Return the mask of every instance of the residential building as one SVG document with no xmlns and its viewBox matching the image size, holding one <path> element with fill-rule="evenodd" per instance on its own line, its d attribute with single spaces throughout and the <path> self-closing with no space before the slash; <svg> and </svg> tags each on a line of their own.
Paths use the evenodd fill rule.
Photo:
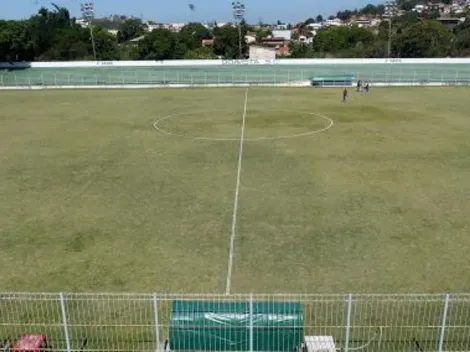
<svg viewBox="0 0 470 352">
<path fill-rule="evenodd" d="M 341 26 L 343 25 L 343 21 L 342 20 L 338 18 L 333 18 L 335 19 L 327 20 L 323 23 L 327 26 Z"/>
<path fill-rule="evenodd" d="M 272 37 L 281 39 L 281 38 L 286 41 L 290 41 L 292 36 L 292 32 L 289 30 L 273 30 L 272 33 Z"/>
<path fill-rule="evenodd" d="M 249 47 L 249 59 L 258 60 L 268 60 L 275 59 L 276 57 L 276 50 L 272 48 L 268 48 L 253 45 Z"/>
<path fill-rule="evenodd" d="M 214 44 L 214 39 L 203 39 L 202 42 L 202 46 L 205 47 L 212 47 Z"/>
<path fill-rule="evenodd" d="M 306 26 L 313 31 L 319 30 L 320 29 L 324 27 L 324 24 L 322 23 L 311 23 Z"/>
</svg>

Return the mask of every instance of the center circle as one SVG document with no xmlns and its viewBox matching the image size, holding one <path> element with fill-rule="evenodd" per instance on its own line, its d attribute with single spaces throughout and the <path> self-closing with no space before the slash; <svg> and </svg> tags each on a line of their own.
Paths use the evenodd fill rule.
<svg viewBox="0 0 470 352">
<path fill-rule="evenodd" d="M 294 138 L 316 134 L 330 129 L 334 123 L 330 117 L 322 114 L 297 110 L 286 110 L 278 109 L 274 111 L 263 109 L 249 112 L 246 117 L 245 126 L 244 141 L 272 140 Z M 155 121 L 153 125 L 156 130 L 165 135 L 197 140 L 228 141 L 239 141 L 242 115 L 239 111 L 215 110 L 208 110 L 200 112 L 184 112 L 164 116 Z"/>
</svg>

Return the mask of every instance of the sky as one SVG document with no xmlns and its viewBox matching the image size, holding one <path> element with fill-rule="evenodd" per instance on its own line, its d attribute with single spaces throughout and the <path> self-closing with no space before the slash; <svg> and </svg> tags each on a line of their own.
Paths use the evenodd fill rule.
<svg viewBox="0 0 470 352">
<path fill-rule="evenodd" d="M 232 14 L 231 6 L 232 0 L 93 0 L 97 17 L 103 17 L 112 14 L 132 15 L 159 22 L 171 23 L 192 21 L 203 22 L 215 21 L 222 22 L 231 20 Z M 255 23 L 261 21 L 271 23 L 278 20 L 295 23 L 320 14 L 328 16 L 339 10 L 359 8 L 364 6 L 368 3 L 379 4 L 381 0 L 244 0 L 246 8 L 246 20 L 250 23 Z M 50 6 L 51 2 L 69 9 L 73 16 L 80 17 L 80 3 L 90 1 L 88 0 L 0 0 L 3 4 L 0 11 L 0 19 L 15 19 L 26 18 L 35 13 L 42 6 Z M 188 6 L 191 2 L 195 7 L 195 11 L 190 11 Z"/>
</svg>

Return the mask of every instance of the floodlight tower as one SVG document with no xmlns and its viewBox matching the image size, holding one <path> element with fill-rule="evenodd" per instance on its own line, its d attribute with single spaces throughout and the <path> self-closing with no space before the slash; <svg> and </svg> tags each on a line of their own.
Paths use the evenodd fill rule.
<svg viewBox="0 0 470 352">
<path fill-rule="evenodd" d="M 245 5 L 239 1 L 235 1 L 237 2 L 232 2 L 233 16 L 235 20 L 238 24 L 239 44 L 239 57 L 241 60 L 242 56 L 242 38 L 241 23 L 244 19 L 245 11 Z"/>
<path fill-rule="evenodd" d="M 95 60 L 97 60 L 96 48 L 94 39 L 92 22 L 95 17 L 94 4 L 90 1 L 81 5 L 81 9 L 82 17 L 86 22 L 89 29 L 90 29 L 90 33 L 92 44 L 93 52 Z"/>
<path fill-rule="evenodd" d="M 392 57 L 391 56 L 391 50 L 392 30 L 392 22 L 394 17 L 396 16 L 398 8 L 395 0 L 387 0 L 385 3 L 385 8 L 384 17 L 388 17 L 389 24 L 388 43 L 388 58 Z"/>
</svg>

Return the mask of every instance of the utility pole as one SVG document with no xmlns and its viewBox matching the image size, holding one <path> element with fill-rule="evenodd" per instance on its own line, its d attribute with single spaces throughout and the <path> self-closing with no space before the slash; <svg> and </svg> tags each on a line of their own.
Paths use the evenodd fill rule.
<svg viewBox="0 0 470 352">
<path fill-rule="evenodd" d="M 92 43 L 93 53 L 95 61 L 97 60 L 97 56 L 95 43 L 93 31 L 93 27 L 92 22 L 95 17 L 94 5 L 91 1 L 80 5 L 81 9 L 82 17 L 86 22 L 89 29 Z"/>
<path fill-rule="evenodd" d="M 238 1 L 236 2 L 232 2 L 233 16 L 235 20 L 238 24 L 239 49 L 239 58 L 241 59 L 243 58 L 242 47 L 242 38 L 241 23 L 244 19 L 245 11 L 245 5 Z"/>
<path fill-rule="evenodd" d="M 392 22 L 397 13 L 397 5 L 395 0 L 389 0 L 385 2 L 385 8 L 384 17 L 388 17 L 389 26 L 388 37 L 388 49 L 387 54 L 389 59 L 391 56 L 391 52 L 392 32 Z"/>
</svg>

